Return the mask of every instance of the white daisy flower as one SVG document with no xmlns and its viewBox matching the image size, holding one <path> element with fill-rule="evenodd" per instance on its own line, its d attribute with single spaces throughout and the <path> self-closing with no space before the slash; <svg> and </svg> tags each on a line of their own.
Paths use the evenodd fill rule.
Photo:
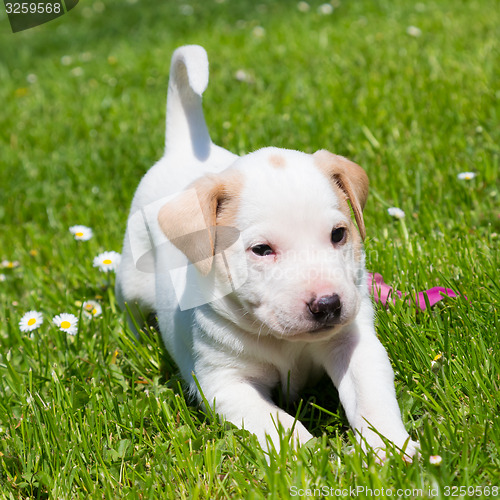
<svg viewBox="0 0 500 500">
<path fill-rule="evenodd" d="M 470 180 L 474 179 L 477 175 L 477 173 L 473 172 L 462 172 L 457 175 L 457 178 L 460 180 Z"/>
<path fill-rule="evenodd" d="M 307 2 L 303 1 L 300 1 L 297 5 L 298 10 L 301 12 L 307 12 L 310 10 L 310 6 Z"/>
<path fill-rule="evenodd" d="M 43 317 L 41 313 L 36 311 L 30 311 L 25 313 L 19 322 L 19 327 L 22 332 L 30 332 L 38 328 L 43 322 Z"/>
<path fill-rule="evenodd" d="M 252 77 L 243 69 L 240 69 L 236 71 L 235 75 L 234 75 L 236 80 L 242 82 L 246 82 L 248 83 L 252 81 Z"/>
<path fill-rule="evenodd" d="M 7 269 L 13 269 L 18 267 L 20 262 L 16 261 L 3 260 L 0 264 L 0 268 Z"/>
<path fill-rule="evenodd" d="M 444 363 L 444 359 L 442 354 L 440 353 L 436 355 L 431 362 L 431 369 L 433 372 L 437 372 L 443 364 Z"/>
<path fill-rule="evenodd" d="M 83 62 L 87 62 L 91 60 L 92 58 L 92 53 L 90 52 L 84 52 L 80 54 L 80 58 Z"/>
<path fill-rule="evenodd" d="M 74 236 L 76 240 L 83 241 L 87 241 L 93 237 L 93 232 L 91 228 L 81 225 L 70 226 L 69 230 Z"/>
<path fill-rule="evenodd" d="M 70 73 L 72 74 L 72 76 L 78 77 L 83 75 L 84 73 L 84 71 L 82 67 L 76 67 L 72 69 Z"/>
<path fill-rule="evenodd" d="M 97 2 L 93 4 L 93 8 L 95 12 L 100 13 L 104 12 L 104 11 L 106 7 L 104 3 L 102 2 Z"/>
<path fill-rule="evenodd" d="M 441 464 L 442 460 L 442 457 L 438 455 L 433 455 L 429 457 L 429 463 L 434 465 L 438 465 Z"/>
<path fill-rule="evenodd" d="M 96 301 L 92 300 L 89 300 L 84 302 L 82 306 L 83 312 L 87 317 L 96 317 L 101 315 L 102 313 L 102 308 L 100 304 Z"/>
<path fill-rule="evenodd" d="M 73 336 L 77 334 L 78 329 L 77 324 L 78 326 L 78 319 L 75 315 L 68 313 L 63 313 L 56 315 L 53 319 L 53 323 L 58 326 L 60 330 L 68 334 Z"/>
<path fill-rule="evenodd" d="M 322 15 L 329 15 L 333 13 L 334 9 L 334 8 L 331 4 L 327 3 L 324 3 L 318 7 L 318 13 Z"/>
<path fill-rule="evenodd" d="M 100 254 L 94 258 L 93 262 L 93 266 L 99 268 L 102 272 L 116 271 L 120 263 L 121 258 L 120 254 L 114 251 L 107 251 Z"/>
<path fill-rule="evenodd" d="M 412 26 L 408 26 L 406 30 L 406 32 L 409 36 L 416 37 L 420 37 L 422 33 L 421 29 L 417 28 L 419 27 Z"/>
<path fill-rule="evenodd" d="M 62 65 L 67 66 L 69 66 L 72 62 L 73 60 L 71 56 L 69 55 L 66 55 L 62 56 L 60 61 Z"/>
<path fill-rule="evenodd" d="M 262 38 L 264 37 L 266 33 L 265 28 L 264 28 L 261 26 L 256 26 L 252 31 L 253 36 L 257 38 Z"/>
<path fill-rule="evenodd" d="M 397 207 L 391 207 L 387 209 L 388 214 L 393 217 L 399 219 L 401 219 L 405 217 L 405 214 L 403 210 Z"/>
<path fill-rule="evenodd" d="M 185 16 L 189 16 L 193 15 L 194 11 L 193 7 L 191 5 L 187 4 L 184 4 L 179 6 L 179 10 L 181 14 Z"/>
<path fill-rule="evenodd" d="M 7 280 L 5 279 L 7 279 L 5 274 L 1 273 L 0 276 L 0 282 L 3 282 Z"/>
</svg>

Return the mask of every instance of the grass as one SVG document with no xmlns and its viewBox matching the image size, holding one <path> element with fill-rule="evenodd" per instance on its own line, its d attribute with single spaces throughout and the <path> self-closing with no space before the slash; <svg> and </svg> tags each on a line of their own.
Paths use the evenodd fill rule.
<svg viewBox="0 0 500 500">
<path fill-rule="evenodd" d="M 3 10 L 0 14 L 1 80 L 0 258 L 20 262 L 17 268 L 0 270 L 0 498 L 285 498 L 303 492 L 303 497 L 348 496 L 355 487 L 360 498 L 382 497 L 382 487 L 396 497 L 448 497 L 497 496 L 500 455 L 498 324 L 499 320 L 499 186 L 498 27 L 500 15 L 494 0 L 430 0 L 422 3 L 360 0 L 337 2 L 333 15 L 318 14 L 319 2 L 310 2 L 310 12 L 301 12 L 294 1 L 191 1 L 192 11 L 173 2 L 87 1 L 53 22 L 13 35 Z M 398 397 L 408 430 L 421 442 L 421 458 L 408 465 L 396 456 L 377 466 L 371 455 L 363 457 L 353 440 L 334 390 L 326 381 L 306 393 L 300 405 L 290 407 L 317 437 L 296 453 L 285 446 L 267 462 L 254 437 L 205 414 L 185 400 L 177 373 L 154 335 L 137 343 L 115 304 L 113 278 L 92 267 L 92 258 L 103 250 L 120 250 L 129 205 L 140 177 L 163 152 L 164 108 L 170 56 L 174 48 L 187 42 L 205 45 L 211 62 L 211 82 L 205 96 L 206 117 L 215 142 L 238 154 L 271 145 L 313 152 L 322 147 L 351 158 L 368 170 L 372 192 L 365 212 L 368 266 L 405 293 L 443 284 L 468 296 L 444 301 L 420 314 L 403 301 L 377 311 L 377 329 L 395 368 Z M 78 335 L 69 338 L 50 323 L 53 316 L 65 311 L 81 316 L 81 301 L 98 298 L 104 314 L 91 320 L 80 318 Z M 18 319 L 31 308 L 44 312 L 45 323 L 31 335 L 19 332 Z M 67 228 L 75 223 L 92 227 L 96 236 L 88 242 L 75 242 Z M 387 207 L 398 206 L 407 213 L 403 221 L 389 218 Z M 457 173 L 474 170 L 478 175 L 471 181 L 458 181 Z M 245 69 L 247 81 L 237 81 L 235 72 Z M 443 457 L 440 466 L 428 462 L 431 455 Z M 420 37 L 406 33 L 409 26 L 419 27 Z M 431 361 L 440 353 L 442 361 L 431 369 Z"/>
</svg>

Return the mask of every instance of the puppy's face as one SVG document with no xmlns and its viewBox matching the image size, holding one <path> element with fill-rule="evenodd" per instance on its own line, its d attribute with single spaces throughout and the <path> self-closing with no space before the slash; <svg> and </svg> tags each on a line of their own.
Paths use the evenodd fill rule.
<svg viewBox="0 0 500 500">
<path fill-rule="evenodd" d="M 364 267 L 360 233 L 364 235 L 362 211 L 367 195 L 367 178 L 361 168 L 347 160 L 324 151 L 309 155 L 295 151 L 266 148 L 239 159 L 231 169 L 210 180 L 208 186 L 202 187 L 203 179 L 198 182 L 198 191 L 201 204 L 212 206 L 205 217 L 207 224 L 217 228 L 236 227 L 240 233 L 246 258 L 233 259 L 239 268 L 229 270 L 236 276 L 245 265 L 246 280 L 233 293 L 211 304 L 216 311 L 247 331 L 260 335 L 269 335 L 290 339 L 322 339 L 334 333 L 336 329 L 351 322 L 358 312 Z M 217 255 L 217 247 L 224 244 L 215 230 L 209 253 Z M 220 276 L 226 272 L 216 258 L 212 265 Z M 352 221 L 348 200 L 350 200 L 360 231 Z M 210 223 L 210 217 L 215 217 L 215 223 Z"/>
</svg>

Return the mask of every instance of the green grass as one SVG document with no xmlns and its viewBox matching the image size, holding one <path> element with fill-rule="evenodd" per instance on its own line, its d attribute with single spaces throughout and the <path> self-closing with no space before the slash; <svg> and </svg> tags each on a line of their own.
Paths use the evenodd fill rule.
<svg viewBox="0 0 500 500">
<path fill-rule="evenodd" d="M 181 15 L 177 2 L 84 1 L 57 21 L 14 35 L 0 6 L 0 163 L 0 258 L 20 262 L 15 269 L 0 270 L 6 279 L 0 283 L 0 498 L 285 498 L 300 489 L 329 488 L 339 490 L 359 487 L 359 497 L 375 498 L 362 488 L 390 489 L 394 499 L 421 488 L 425 497 L 443 498 L 454 492 L 461 497 L 494 494 L 487 487 L 497 486 L 500 468 L 499 371 L 499 208 L 498 6 L 494 0 L 389 1 L 343 0 L 330 16 L 317 14 L 318 1 L 304 14 L 291 1 L 191 1 L 193 15 Z M 379 272 L 398 289 L 408 293 L 443 283 L 469 298 L 446 299 L 432 309 L 418 314 L 403 301 L 377 312 L 377 329 L 395 368 L 398 397 L 408 430 L 421 442 L 421 458 L 408 465 L 396 456 L 379 466 L 359 453 L 333 388 L 326 382 L 306 393 L 300 405 L 290 407 L 317 437 L 296 453 L 286 446 L 268 462 L 252 435 L 220 423 L 185 400 L 176 370 L 162 351 L 156 335 L 137 343 L 114 302 L 113 280 L 91 266 L 93 257 L 103 250 L 120 250 L 129 204 L 141 176 L 163 152 L 164 109 L 170 57 L 174 48 L 187 42 L 205 45 L 211 62 L 211 81 L 205 96 L 206 117 L 215 142 L 239 154 L 270 145 L 313 152 L 321 147 L 352 158 L 368 171 L 372 191 L 366 211 L 368 269 Z M 81 317 L 77 337 L 67 337 L 50 322 L 60 311 L 80 315 L 80 302 L 97 297 L 103 306 L 103 316 L 91 320 Z M 46 322 L 32 335 L 20 333 L 17 321 L 29 309 L 42 311 Z M 79 223 L 92 227 L 96 236 L 88 242 L 75 242 L 67 227 Z M 389 218 L 386 208 L 397 205 L 407 212 L 403 222 Z M 458 181 L 457 173 L 474 170 L 478 175 L 472 181 Z M 237 82 L 235 73 L 243 68 L 251 81 Z M 422 36 L 407 35 L 407 26 L 418 26 Z M 431 360 L 441 353 L 443 362 L 432 371 Z M 430 455 L 441 455 L 442 465 L 429 464 Z M 261 38 L 253 32 L 258 25 L 266 30 Z"/>
</svg>

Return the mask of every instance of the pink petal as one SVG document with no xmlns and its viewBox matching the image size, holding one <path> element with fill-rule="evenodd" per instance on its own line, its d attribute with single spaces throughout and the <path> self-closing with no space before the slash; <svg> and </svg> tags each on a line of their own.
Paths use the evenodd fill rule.
<svg viewBox="0 0 500 500">
<path fill-rule="evenodd" d="M 386 284 L 381 274 L 377 273 L 368 273 L 368 286 L 376 302 L 380 302 L 385 306 L 390 299 L 394 304 L 396 300 L 395 293 L 400 299 L 404 295 L 399 291 L 394 291 L 392 287 Z M 452 297 L 456 297 L 459 295 L 450 288 L 438 287 L 433 287 L 431 289 L 419 292 L 416 295 L 413 302 L 423 311 L 427 308 L 425 297 L 426 294 L 431 308 L 433 306 L 445 296 Z M 412 300 L 408 298 L 408 303 L 412 303 Z"/>
<path fill-rule="evenodd" d="M 368 285 L 370 290 L 374 296 L 375 300 L 382 303 L 384 305 L 386 305 L 388 300 L 391 300 L 391 296 L 393 293 L 393 288 L 386 284 L 383 279 L 382 275 L 378 273 L 368 273 Z M 396 294 L 401 298 L 402 294 L 400 291 L 396 291 Z M 392 301 L 395 302 L 396 298 L 392 296 Z"/>
<path fill-rule="evenodd" d="M 438 302 L 445 296 L 454 297 L 459 296 L 452 289 L 441 287 L 434 287 L 426 291 L 418 292 L 415 298 L 415 301 L 417 305 L 422 311 L 426 309 L 427 305 L 425 299 L 424 294 L 427 295 L 430 307 L 434 306 Z"/>
</svg>

